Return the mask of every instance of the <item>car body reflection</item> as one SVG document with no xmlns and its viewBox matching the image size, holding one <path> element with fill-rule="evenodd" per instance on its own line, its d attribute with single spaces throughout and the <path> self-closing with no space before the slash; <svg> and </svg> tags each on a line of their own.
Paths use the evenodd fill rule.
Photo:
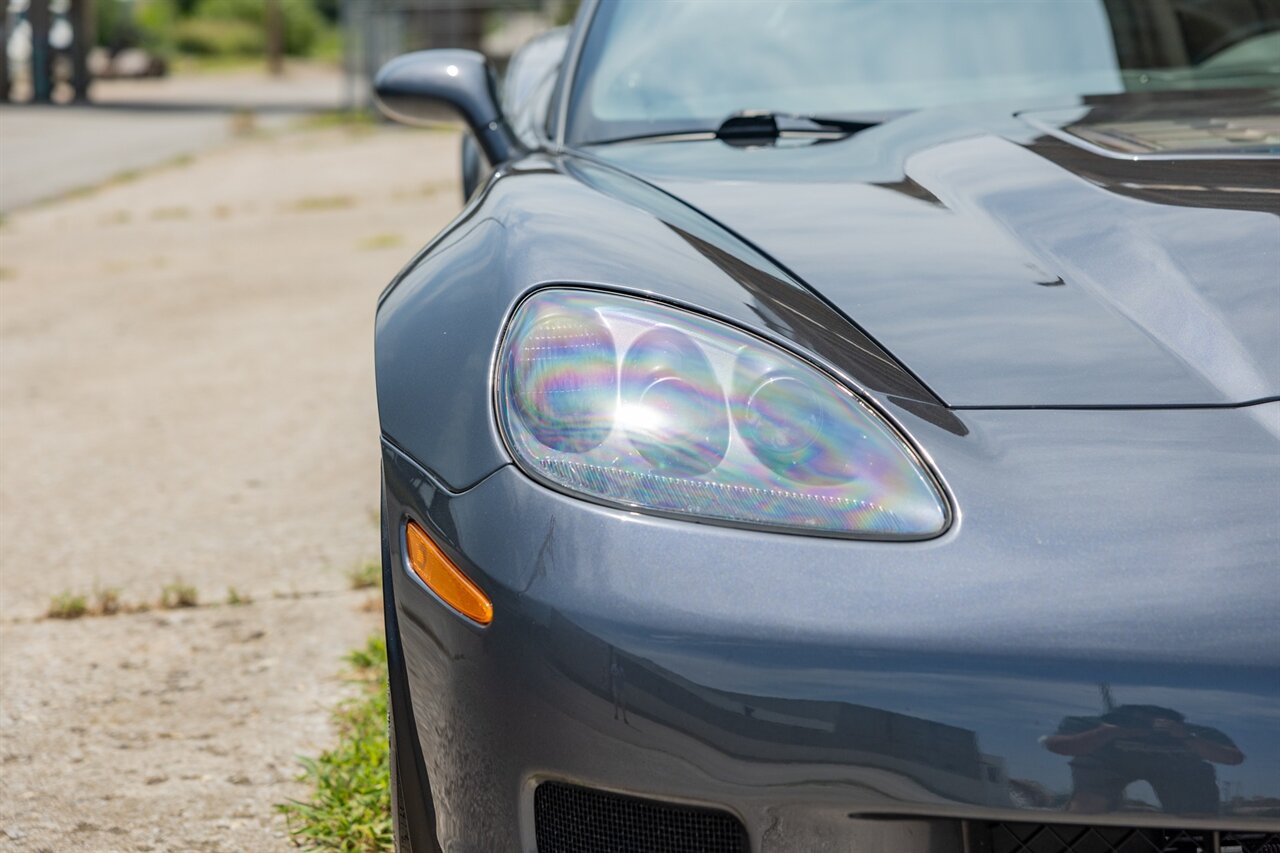
<svg viewBox="0 0 1280 853">
<path fill-rule="evenodd" d="M 1220 797 L 1214 764 L 1239 765 L 1246 757 L 1227 735 L 1213 727 L 1188 723 L 1182 713 L 1155 705 L 1121 705 L 1095 717 L 1069 716 L 1063 719 L 1056 733 L 1045 737 L 1042 744 L 1051 752 L 1071 757 L 1073 791 L 1066 810 L 1081 813 L 1096 813 L 1121 809 L 1126 787 L 1142 780 L 1151 786 L 1164 809 L 1175 813 L 1213 815 L 1218 813 Z"/>
</svg>

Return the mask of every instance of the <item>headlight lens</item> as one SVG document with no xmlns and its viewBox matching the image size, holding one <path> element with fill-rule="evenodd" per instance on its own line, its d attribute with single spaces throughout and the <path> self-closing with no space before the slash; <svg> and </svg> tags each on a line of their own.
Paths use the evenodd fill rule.
<svg viewBox="0 0 1280 853">
<path fill-rule="evenodd" d="M 940 534 L 948 524 L 948 507 L 935 480 L 914 451 L 876 411 L 828 375 L 799 358 L 752 335 L 710 319 L 658 303 L 584 290 L 548 289 L 530 296 L 516 311 L 499 352 L 497 398 L 500 427 L 519 465 L 535 478 L 573 493 L 611 504 L 717 523 L 877 539 L 922 539 Z"/>
</svg>

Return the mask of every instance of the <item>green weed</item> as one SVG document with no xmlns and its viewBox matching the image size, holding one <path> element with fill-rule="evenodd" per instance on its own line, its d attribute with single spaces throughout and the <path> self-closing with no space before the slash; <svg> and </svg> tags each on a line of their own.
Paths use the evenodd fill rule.
<svg viewBox="0 0 1280 853">
<path fill-rule="evenodd" d="M 319 129 L 340 128 L 357 132 L 365 132 L 375 129 L 381 122 L 379 116 L 371 110 L 331 110 L 311 114 L 301 121 L 302 129 Z"/>
<path fill-rule="evenodd" d="M 396 233 L 379 233 L 366 238 L 358 243 L 358 248 L 362 250 L 377 250 L 398 247 L 404 242 L 403 236 Z"/>
<path fill-rule="evenodd" d="M 52 597 L 46 612 L 47 618 L 64 619 L 76 619 L 88 614 L 88 605 L 85 596 L 72 593 L 68 591 L 59 594 Z"/>
<path fill-rule="evenodd" d="M 110 616 L 120 613 L 124 608 L 120 590 L 116 588 L 97 588 L 94 593 L 93 612 L 98 615 Z"/>
<path fill-rule="evenodd" d="M 348 195 L 333 195 L 331 196 L 319 196 L 305 197 L 296 201 L 292 206 L 293 210 L 300 212 L 310 212 L 345 209 L 352 207 L 357 203 L 354 198 Z"/>
<path fill-rule="evenodd" d="M 293 842 L 304 849 L 358 853 L 389 853 L 394 847 L 390 809 L 389 776 L 389 750 L 387 736 L 387 684 L 385 643 L 381 637 L 371 637 L 364 648 L 353 651 L 347 657 L 352 679 L 360 685 L 359 695 L 340 704 L 333 714 L 340 737 L 338 745 L 314 758 L 303 759 L 300 780 L 309 783 L 313 791 L 307 801 L 293 801 L 275 806 L 285 816 Z"/>
<path fill-rule="evenodd" d="M 193 586 L 180 582 L 176 582 L 163 587 L 158 604 L 159 609 L 174 609 L 194 607 L 198 606 L 198 592 Z"/>
<path fill-rule="evenodd" d="M 347 578 L 351 589 L 356 590 L 375 588 L 381 585 L 382 575 L 382 567 L 378 561 L 369 561 L 347 572 Z"/>
</svg>

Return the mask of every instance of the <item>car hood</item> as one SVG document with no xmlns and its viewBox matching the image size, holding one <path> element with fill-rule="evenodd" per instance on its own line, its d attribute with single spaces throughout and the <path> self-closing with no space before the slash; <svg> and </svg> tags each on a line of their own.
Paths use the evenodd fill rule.
<svg viewBox="0 0 1280 853">
<path fill-rule="evenodd" d="M 733 147 L 714 139 L 596 145 L 589 152 L 678 197 L 755 245 L 815 290 L 897 357 L 948 405 L 978 407 L 1236 405 L 1280 395 L 1280 91 L 1097 97 L 1066 104 L 914 112 L 839 141 L 781 140 L 775 146 Z"/>
</svg>

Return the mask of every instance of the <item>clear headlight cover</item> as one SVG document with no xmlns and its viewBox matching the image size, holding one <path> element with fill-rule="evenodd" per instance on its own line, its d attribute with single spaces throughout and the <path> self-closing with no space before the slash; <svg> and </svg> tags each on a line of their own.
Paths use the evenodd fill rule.
<svg viewBox="0 0 1280 853">
<path fill-rule="evenodd" d="M 933 476 L 907 442 L 873 409 L 825 373 L 780 348 L 725 324 L 659 303 L 585 290 L 547 289 L 523 301 L 508 327 L 499 355 L 496 399 L 500 427 L 519 465 L 531 476 L 565 491 L 613 505 L 721 524 L 874 539 L 922 539 L 938 535 L 948 526 L 948 506 Z"/>
</svg>

